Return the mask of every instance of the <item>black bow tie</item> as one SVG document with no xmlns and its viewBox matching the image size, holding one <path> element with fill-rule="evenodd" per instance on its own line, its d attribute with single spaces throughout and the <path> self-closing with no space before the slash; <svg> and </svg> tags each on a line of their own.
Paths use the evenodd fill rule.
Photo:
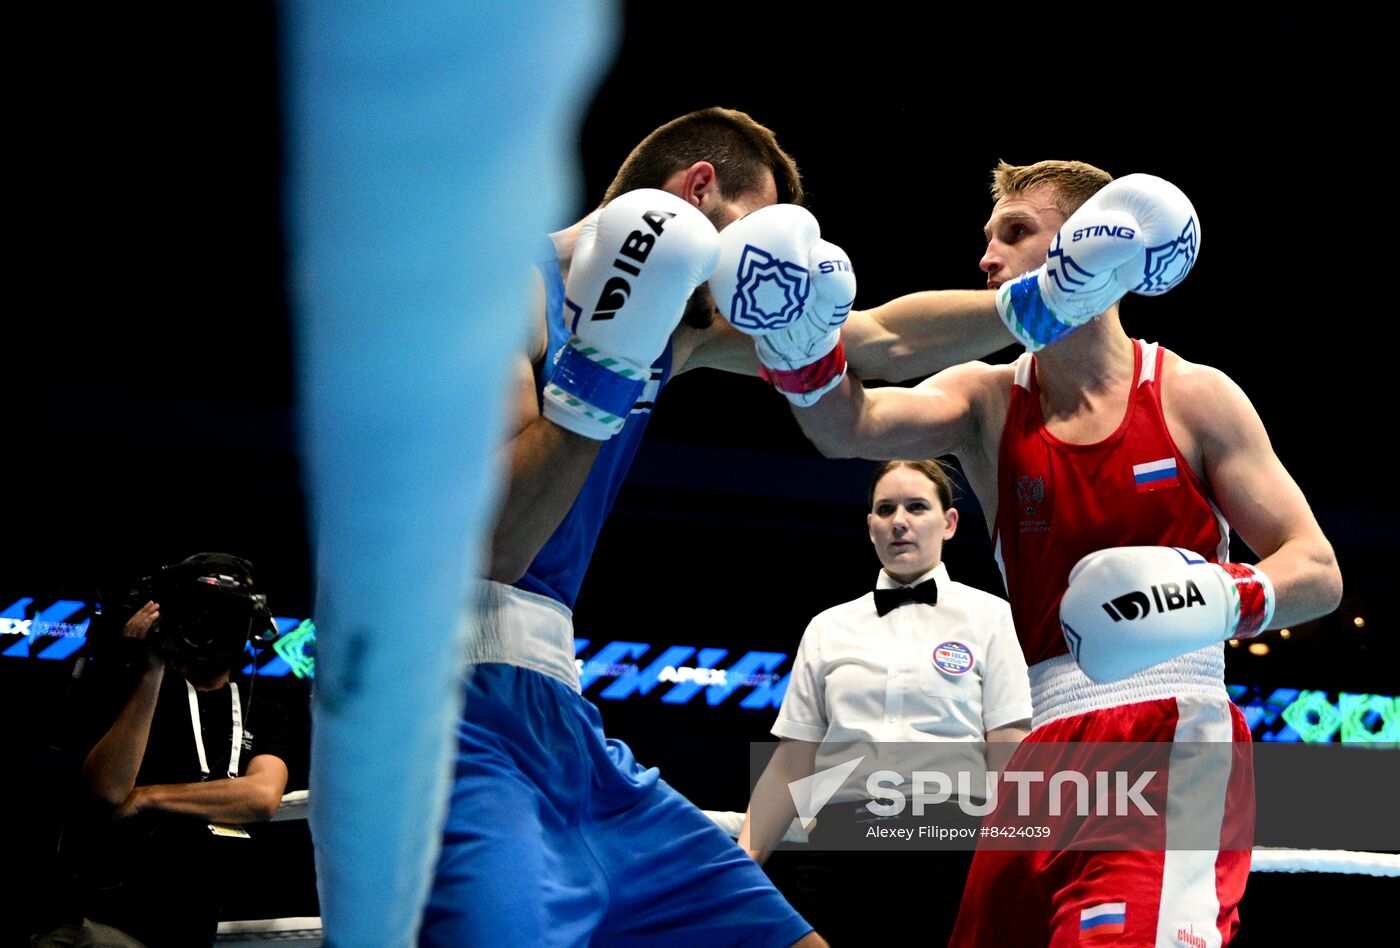
<svg viewBox="0 0 1400 948">
<path fill-rule="evenodd" d="M 875 604 L 878 615 L 883 616 L 904 603 L 917 602 L 933 605 L 937 603 L 937 588 L 935 580 L 931 578 L 912 587 L 908 586 L 891 589 L 874 589 Z"/>
</svg>

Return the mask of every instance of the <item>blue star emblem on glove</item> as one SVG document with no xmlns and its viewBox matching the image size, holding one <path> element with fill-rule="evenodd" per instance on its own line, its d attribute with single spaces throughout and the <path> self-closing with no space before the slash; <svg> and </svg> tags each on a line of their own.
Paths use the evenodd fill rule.
<svg viewBox="0 0 1400 948">
<path fill-rule="evenodd" d="M 738 280 L 730 310 L 730 323 L 739 328 L 766 330 L 781 328 L 793 322 L 801 316 L 809 294 L 810 278 L 806 268 L 777 258 L 753 245 L 746 245 L 738 265 Z"/>
<path fill-rule="evenodd" d="M 1179 236 L 1161 245 L 1147 249 L 1144 267 L 1144 279 L 1133 291 L 1140 293 L 1154 295 L 1166 292 L 1182 280 L 1193 265 L 1198 252 L 1198 232 L 1194 217 L 1189 219 Z"/>
</svg>

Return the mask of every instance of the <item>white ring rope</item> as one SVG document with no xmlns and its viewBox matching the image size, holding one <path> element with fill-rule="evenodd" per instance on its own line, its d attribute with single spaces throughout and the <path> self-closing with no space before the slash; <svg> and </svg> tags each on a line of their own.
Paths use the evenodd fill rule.
<svg viewBox="0 0 1400 948">
<path fill-rule="evenodd" d="M 1317 872 L 1390 877 L 1400 877 L 1400 855 L 1338 850 L 1309 850 L 1254 848 L 1251 870 L 1255 872 Z"/>
<path fill-rule="evenodd" d="M 1385 877 L 1400 877 L 1400 854 L 1393 854 L 1331 850 L 1309 850 L 1255 847 L 1252 856 L 1251 872 L 1314 872 Z M 310 946 L 322 944 L 319 918 L 299 918 L 260 921 L 220 923 L 217 944 L 224 945 L 250 944 L 255 941 L 278 941 Z M 296 791 L 285 795 L 275 820 L 306 819 L 307 791 Z M 739 812 L 704 810 L 705 814 L 732 838 L 737 838 L 743 824 L 744 814 Z M 785 842 L 806 843 L 809 839 L 795 818 L 783 838 Z"/>
</svg>

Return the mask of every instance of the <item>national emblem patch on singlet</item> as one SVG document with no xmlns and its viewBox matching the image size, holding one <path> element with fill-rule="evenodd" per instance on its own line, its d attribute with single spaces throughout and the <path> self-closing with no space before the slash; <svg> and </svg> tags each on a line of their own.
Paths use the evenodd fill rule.
<svg viewBox="0 0 1400 948">
<path fill-rule="evenodd" d="M 1024 474 L 1017 478 L 1015 486 L 1017 499 L 1019 506 L 1019 533 L 1042 533 L 1051 530 L 1048 518 L 1040 515 L 1043 511 L 1047 511 L 1045 478 L 1043 474 L 1035 476 Z"/>
</svg>

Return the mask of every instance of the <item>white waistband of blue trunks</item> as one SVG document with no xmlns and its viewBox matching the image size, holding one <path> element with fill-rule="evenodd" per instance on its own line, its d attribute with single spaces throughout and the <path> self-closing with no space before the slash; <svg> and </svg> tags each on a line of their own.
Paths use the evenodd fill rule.
<svg viewBox="0 0 1400 948">
<path fill-rule="evenodd" d="M 466 664 L 502 663 L 530 669 L 552 677 L 576 691 L 581 689 L 574 654 L 574 642 L 571 610 L 555 600 L 494 581 L 483 581 L 479 587 L 476 620 L 466 652 Z"/>
<path fill-rule="evenodd" d="M 1042 661 L 1029 669 L 1033 712 L 1033 728 L 1061 718 L 1110 707 L 1171 697 L 1194 697 L 1229 700 L 1224 685 L 1224 643 L 1219 643 L 1151 667 L 1119 681 L 1099 685 L 1088 678 L 1069 654 Z"/>
</svg>

